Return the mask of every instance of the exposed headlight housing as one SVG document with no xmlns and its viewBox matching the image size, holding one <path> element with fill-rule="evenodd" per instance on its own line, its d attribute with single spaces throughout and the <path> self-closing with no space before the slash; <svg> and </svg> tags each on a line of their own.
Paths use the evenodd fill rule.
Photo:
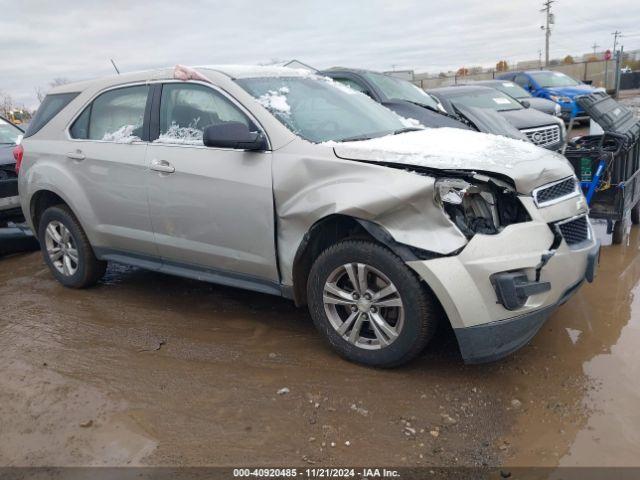
<svg viewBox="0 0 640 480">
<path fill-rule="evenodd" d="M 495 234 L 499 225 L 499 218 L 496 199 L 494 195 L 488 187 L 483 188 L 472 184 L 463 179 L 451 178 L 437 179 L 435 185 L 435 202 L 442 207 L 456 225 L 466 236 L 471 237 L 476 233 Z"/>
<path fill-rule="evenodd" d="M 445 213 L 464 235 L 471 239 L 476 233 L 485 234 L 497 234 L 502 228 L 514 223 L 529 221 L 530 218 L 519 199 L 514 189 L 510 187 L 506 187 L 504 182 L 500 182 L 485 176 L 476 174 L 473 178 L 479 181 L 472 183 L 462 178 L 442 178 L 436 179 L 434 190 L 434 199 L 436 204 L 442 208 Z"/>
<path fill-rule="evenodd" d="M 554 107 L 554 112 L 555 116 L 561 117 L 561 107 L 557 102 Z"/>
</svg>

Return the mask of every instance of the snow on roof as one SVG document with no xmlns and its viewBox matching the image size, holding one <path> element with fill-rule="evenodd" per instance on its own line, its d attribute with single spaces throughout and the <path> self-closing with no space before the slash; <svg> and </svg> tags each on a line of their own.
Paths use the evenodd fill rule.
<svg viewBox="0 0 640 480">
<path fill-rule="evenodd" d="M 196 69 L 207 69 L 221 72 L 233 78 L 276 77 L 285 77 L 300 76 L 298 77 L 308 76 L 312 74 L 309 70 L 298 68 L 290 68 L 282 66 L 273 65 L 269 66 L 245 65 L 206 65 L 193 67 Z"/>
</svg>

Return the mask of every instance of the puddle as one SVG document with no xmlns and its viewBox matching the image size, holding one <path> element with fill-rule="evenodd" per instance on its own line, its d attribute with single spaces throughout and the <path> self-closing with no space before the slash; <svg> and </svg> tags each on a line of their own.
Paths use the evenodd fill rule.
<svg viewBox="0 0 640 480">
<path fill-rule="evenodd" d="M 514 465 L 577 466 L 640 466 L 640 345 L 640 257 L 638 228 L 633 228 L 628 244 L 603 248 L 596 283 L 586 286 L 553 316 L 550 322 L 551 330 L 546 329 L 533 341 L 539 350 L 556 359 L 552 367 L 572 387 L 540 393 L 542 398 L 532 400 L 533 406 L 516 421 L 511 438 L 516 452 L 507 462 Z M 565 331 L 568 341 L 558 341 L 559 326 Z"/>
</svg>

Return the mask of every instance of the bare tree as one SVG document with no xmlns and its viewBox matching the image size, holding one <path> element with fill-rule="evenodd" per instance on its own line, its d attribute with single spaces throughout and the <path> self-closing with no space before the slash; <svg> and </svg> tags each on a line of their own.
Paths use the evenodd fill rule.
<svg viewBox="0 0 640 480">
<path fill-rule="evenodd" d="M 0 114 L 5 117 L 10 117 L 9 113 L 13 108 L 13 101 L 12 97 L 8 94 L 0 90 Z"/>
<path fill-rule="evenodd" d="M 42 103 L 43 100 L 46 95 L 46 94 L 43 88 L 41 87 L 35 87 L 34 90 L 35 90 L 35 94 L 37 98 L 39 103 Z"/>
</svg>

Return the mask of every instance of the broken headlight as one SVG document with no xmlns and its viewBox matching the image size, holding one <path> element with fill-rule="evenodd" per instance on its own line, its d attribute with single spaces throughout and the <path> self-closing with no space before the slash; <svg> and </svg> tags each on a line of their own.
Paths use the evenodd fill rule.
<svg viewBox="0 0 640 480">
<path fill-rule="evenodd" d="M 497 233 L 500 222 L 500 218 L 496 196 L 488 185 L 478 185 L 472 184 L 463 179 L 453 178 L 442 178 L 435 181 L 435 201 L 447 214 L 464 235 L 470 238 L 476 233 L 491 234 Z"/>
</svg>

